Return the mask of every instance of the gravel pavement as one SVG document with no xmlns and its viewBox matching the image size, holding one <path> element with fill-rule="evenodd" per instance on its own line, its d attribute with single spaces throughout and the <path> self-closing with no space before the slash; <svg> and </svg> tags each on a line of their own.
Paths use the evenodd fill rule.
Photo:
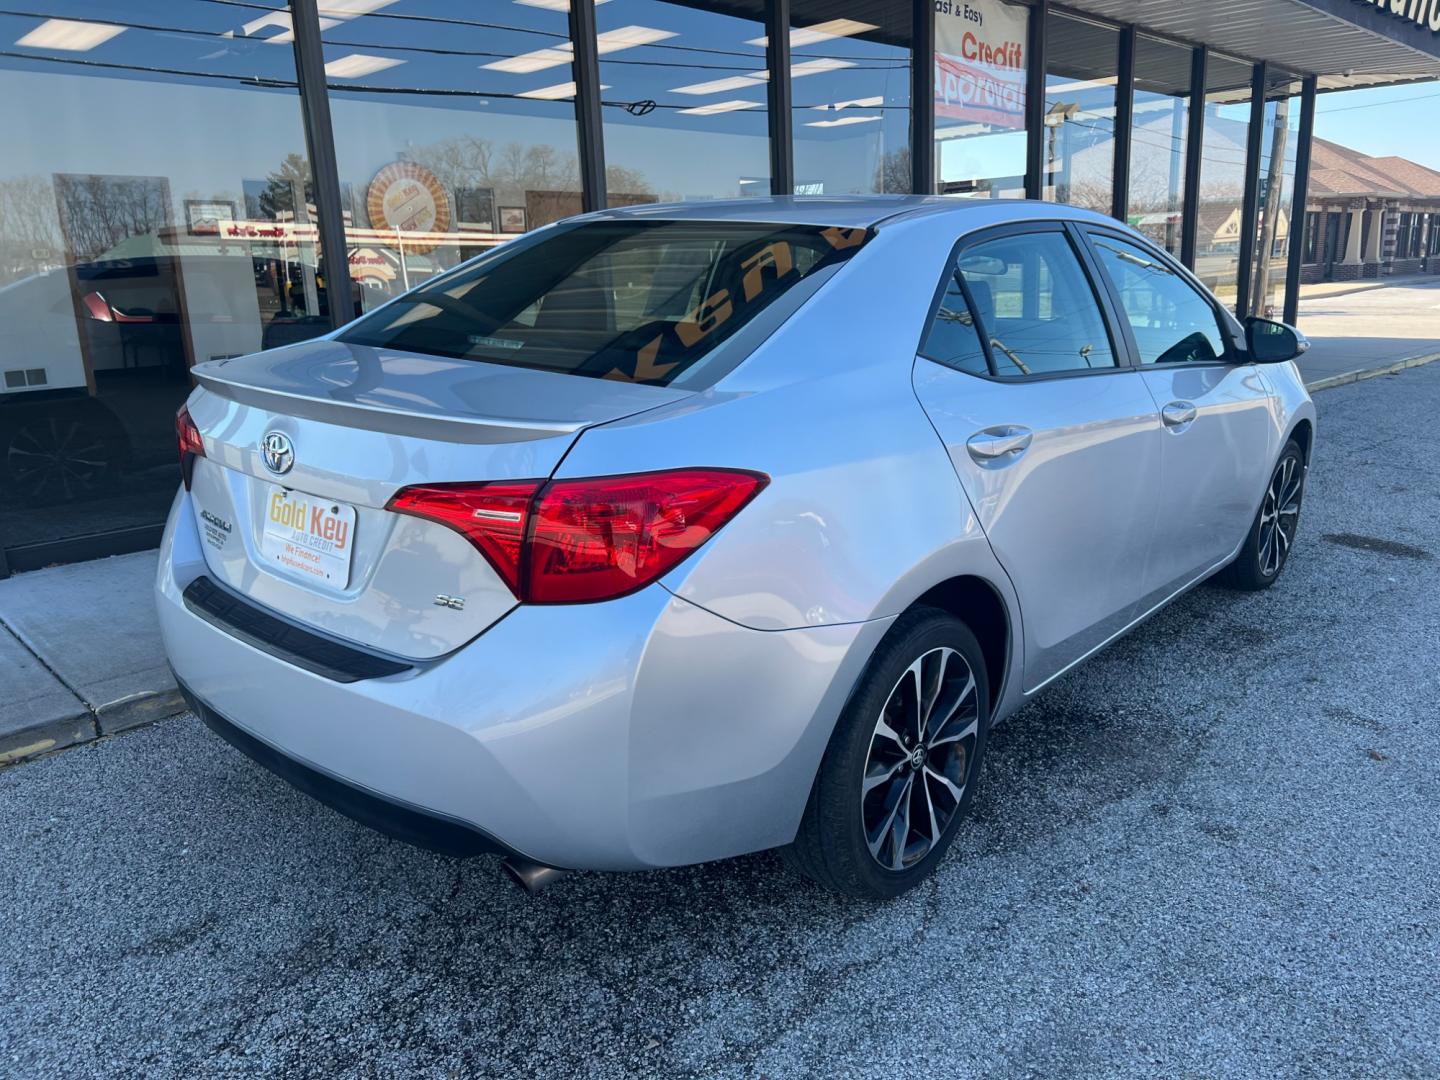
<svg viewBox="0 0 1440 1080">
<path fill-rule="evenodd" d="M 1060 683 L 994 733 L 974 815 L 935 882 L 889 906 L 851 906 L 790 875 L 768 854 L 697 868 L 627 876 L 577 875 L 532 899 L 505 882 L 493 861 L 449 862 L 372 834 L 294 792 L 184 717 L 0 772 L 0 1073 L 18 1077 L 376 1076 L 641 1076 L 1432 1077 L 1440 1075 L 1440 481 L 1440 364 L 1322 393 L 1319 444 L 1296 552 L 1279 586 L 1260 596 L 1200 588 Z"/>
</svg>

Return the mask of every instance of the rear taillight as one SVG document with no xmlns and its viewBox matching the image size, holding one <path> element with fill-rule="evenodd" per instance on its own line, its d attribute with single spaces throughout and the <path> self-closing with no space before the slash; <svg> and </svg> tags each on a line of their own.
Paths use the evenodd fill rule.
<svg viewBox="0 0 1440 1080">
<path fill-rule="evenodd" d="M 541 485 L 541 480 L 484 484 L 443 484 L 408 487 L 401 490 L 388 502 L 387 509 L 436 521 L 461 533 L 486 557 L 511 590 L 519 596 L 522 543 L 531 501 Z"/>
<path fill-rule="evenodd" d="M 182 405 L 175 415 L 175 429 L 179 459 L 184 485 L 187 490 L 190 489 L 194 457 L 205 457 L 204 444 L 198 429 L 190 415 L 186 406 Z"/>
<path fill-rule="evenodd" d="M 693 468 L 641 474 L 573 480 L 431 485 L 405 488 L 390 501 L 388 509 L 437 521 L 462 533 L 481 551 L 521 602 L 544 604 L 576 603 L 612 599 L 644 587 L 673 569 L 724 525 L 769 482 L 763 474 L 731 470 Z"/>
<path fill-rule="evenodd" d="M 551 482 L 538 496 L 527 531 L 526 600 L 536 603 L 584 602 L 620 596 L 651 583 L 675 567 L 723 526 L 769 481 L 763 475 L 726 470 L 688 469 L 648 474 Z"/>
</svg>

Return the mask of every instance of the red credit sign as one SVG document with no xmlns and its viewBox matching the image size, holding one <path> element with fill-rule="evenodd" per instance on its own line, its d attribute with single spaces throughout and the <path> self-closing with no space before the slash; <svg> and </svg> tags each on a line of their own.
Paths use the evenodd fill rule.
<svg viewBox="0 0 1440 1080">
<path fill-rule="evenodd" d="M 935 59 L 936 117 L 981 123 L 1006 128 L 1023 129 L 1025 125 L 1025 82 L 1024 69 L 1007 69 L 937 53 Z"/>
<path fill-rule="evenodd" d="M 1025 129 L 1027 7 L 1002 0 L 935 0 L 935 113 L 938 120 L 973 122 L 996 129 Z"/>
</svg>

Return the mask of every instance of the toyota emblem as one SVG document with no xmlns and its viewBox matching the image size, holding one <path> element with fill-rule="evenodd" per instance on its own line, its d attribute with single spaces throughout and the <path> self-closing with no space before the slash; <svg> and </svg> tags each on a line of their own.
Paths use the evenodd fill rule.
<svg viewBox="0 0 1440 1080">
<path fill-rule="evenodd" d="M 293 466 L 295 457 L 293 445 L 289 437 L 280 431 L 269 431 L 263 437 L 260 444 L 261 455 L 265 465 L 273 474 L 282 475 L 289 472 Z"/>
</svg>

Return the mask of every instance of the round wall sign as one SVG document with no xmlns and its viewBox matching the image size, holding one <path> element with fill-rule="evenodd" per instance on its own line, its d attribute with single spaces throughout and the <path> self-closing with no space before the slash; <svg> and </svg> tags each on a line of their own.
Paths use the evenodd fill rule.
<svg viewBox="0 0 1440 1080">
<path fill-rule="evenodd" d="M 373 228 L 420 233 L 448 232 L 451 224 L 451 210 L 448 196 L 438 180 L 431 171 L 412 162 L 395 162 L 381 169 L 370 182 L 367 195 L 367 209 L 370 222 Z M 434 241 L 411 244 L 406 240 L 406 249 L 421 253 L 433 250 L 438 245 Z"/>
</svg>

